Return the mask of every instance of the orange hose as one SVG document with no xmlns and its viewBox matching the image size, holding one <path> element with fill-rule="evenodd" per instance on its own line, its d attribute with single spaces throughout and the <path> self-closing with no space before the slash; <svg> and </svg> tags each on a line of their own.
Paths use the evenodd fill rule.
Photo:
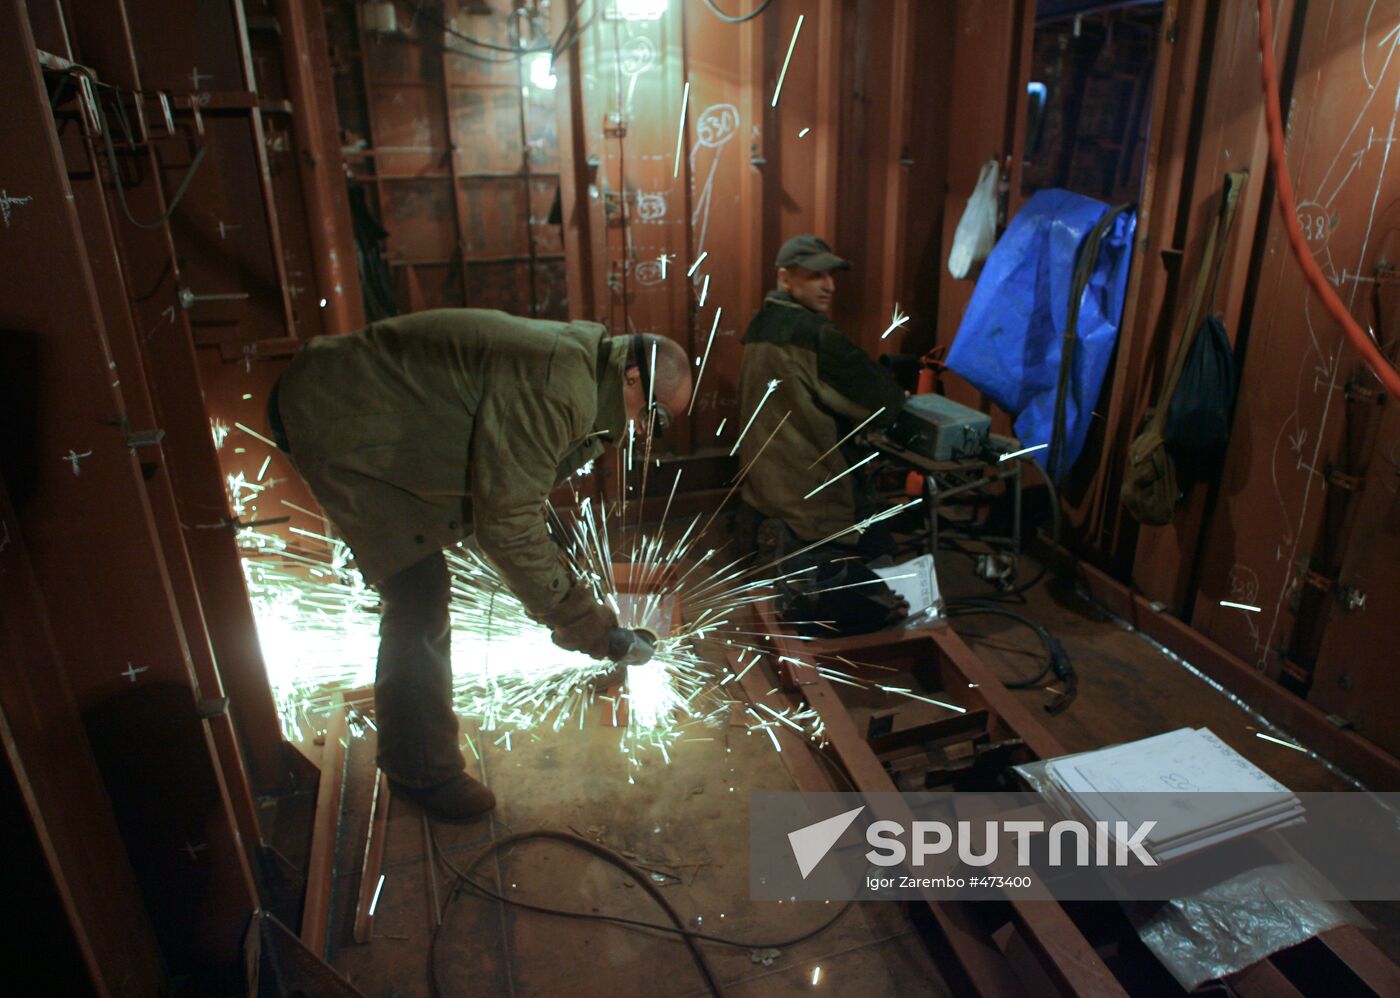
<svg viewBox="0 0 1400 998">
<path fill-rule="evenodd" d="M 1341 325 L 1344 334 L 1391 395 L 1400 398 L 1400 373 L 1390 364 L 1365 331 L 1360 328 L 1327 280 L 1308 248 L 1297 218 L 1293 188 L 1284 155 L 1284 133 L 1279 105 L 1272 42 L 1272 26 L 1268 0 L 1258 0 L 1261 61 L 1261 71 L 1269 136 L 1269 157 L 1274 171 L 1278 206 L 1292 251 L 1310 285 L 1334 319 Z"/>
</svg>

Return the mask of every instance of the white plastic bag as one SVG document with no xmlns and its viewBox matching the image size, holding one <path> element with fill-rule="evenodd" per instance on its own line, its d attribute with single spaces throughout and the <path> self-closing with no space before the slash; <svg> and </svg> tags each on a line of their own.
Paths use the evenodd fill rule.
<svg viewBox="0 0 1400 998">
<path fill-rule="evenodd" d="M 949 273 L 956 279 L 965 279 L 974 264 L 985 260 L 995 245 L 996 235 L 998 171 L 997 160 L 990 160 L 982 167 L 977 184 L 957 227 L 948 260 Z"/>
</svg>

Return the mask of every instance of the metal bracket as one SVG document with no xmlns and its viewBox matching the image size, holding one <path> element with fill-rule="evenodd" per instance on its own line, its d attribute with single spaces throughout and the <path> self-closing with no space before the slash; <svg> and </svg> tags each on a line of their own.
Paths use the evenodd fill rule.
<svg viewBox="0 0 1400 998">
<path fill-rule="evenodd" d="M 128 420 L 124 417 L 119 420 L 105 420 L 106 425 L 122 428 L 125 444 L 128 448 L 153 447 L 158 446 L 164 438 L 166 431 L 162 428 L 155 428 L 147 430 L 133 430 Z"/>
<path fill-rule="evenodd" d="M 203 698 L 197 703 L 197 715 L 202 719 L 207 720 L 228 714 L 229 697 Z"/>
<path fill-rule="evenodd" d="M 1338 600 L 1344 610 L 1349 613 L 1356 612 L 1365 608 L 1367 594 L 1357 589 L 1346 586 L 1338 586 L 1335 591 Z"/>
<path fill-rule="evenodd" d="M 291 516 L 263 519 L 254 519 L 246 522 L 236 517 L 231 516 L 226 521 L 227 525 L 236 529 L 245 529 L 257 526 L 270 526 L 282 524 L 290 522 Z"/>
<path fill-rule="evenodd" d="M 125 435 L 126 444 L 129 448 L 150 447 L 158 446 L 165 436 L 165 430 L 161 428 L 139 431 L 134 431 L 127 428 Z"/>
<path fill-rule="evenodd" d="M 1309 569 L 1303 575 L 1301 581 L 1305 584 L 1313 587 L 1323 592 L 1331 592 L 1336 584 L 1336 580 L 1323 575 L 1313 570 Z"/>
<path fill-rule="evenodd" d="M 1312 681 L 1312 671 L 1299 663 L 1295 662 L 1281 654 L 1280 659 L 1280 671 L 1284 674 L 1303 686 L 1307 686 Z"/>
<path fill-rule="evenodd" d="M 1383 405 L 1387 397 L 1386 393 L 1370 387 L 1365 386 L 1356 378 L 1351 378 L 1346 382 L 1344 390 L 1345 397 L 1348 402 L 1358 402 Z"/>
<path fill-rule="evenodd" d="M 242 301 L 249 299 L 249 294 L 245 292 L 221 293 L 200 295 L 195 293 L 187 287 L 180 287 L 179 292 L 179 302 L 184 309 L 189 310 L 197 303 L 215 301 Z"/>
<path fill-rule="evenodd" d="M 1330 485 L 1351 492 L 1359 491 L 1363 483 L 1361 478 L 1341 471 L 1330 464 L 1324 468 L 1324 479 Z"/>
</svg>

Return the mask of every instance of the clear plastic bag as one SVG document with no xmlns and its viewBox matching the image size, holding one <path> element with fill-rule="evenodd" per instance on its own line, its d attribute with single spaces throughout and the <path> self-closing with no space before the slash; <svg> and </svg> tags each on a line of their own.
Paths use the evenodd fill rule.
<svg viewBox="0 0 1400 998">
<path fill-rule="evenodd" d="M 948 260 L 949 273 L 956 279 L 966 279 L 973 265 L 986 259 L 996 242 L 998 170 L 996 160 L 989 160 L 982 168 L 976 185 L 957 227 Z"/>
</svg>

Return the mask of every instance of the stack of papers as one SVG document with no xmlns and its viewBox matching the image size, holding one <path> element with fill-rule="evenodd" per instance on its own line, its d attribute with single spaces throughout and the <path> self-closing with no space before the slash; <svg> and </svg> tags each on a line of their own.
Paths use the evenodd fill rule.
<svg viewBox="0 0 1400 998">
<path fill-rule="evenodd" d="M 1112 831 L 1123 821 L 1133 830 L 1149 820 L 1157 822 L 1141 845 L 1158 863 L 1164 863 L 1246 834 L 1301 822 L 1304 809 L 1294 794 L 1236 753 L 1206 728 L 1184 728 L 1163 735 L 1051 761 L 1046 767 L 1050 796 L 1087 820 L 1108 822 Z"/>
</svg>

